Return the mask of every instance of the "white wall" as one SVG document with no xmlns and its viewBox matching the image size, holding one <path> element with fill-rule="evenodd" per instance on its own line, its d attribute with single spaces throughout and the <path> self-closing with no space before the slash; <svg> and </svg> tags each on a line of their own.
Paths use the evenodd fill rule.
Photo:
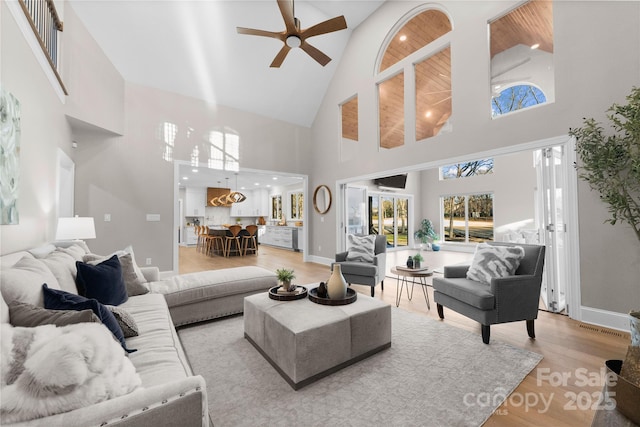
<svg viewBox="0 0 640 427">
<path fill-rule="evenodd" d="M 1 54 L 0 69 L 0 83 L 4 89 L 14 95 L 20 101 L 22 130 L 20 141 L 20 177 L 18 203 L 19 225 L 3 225 L 0 229 L 1 240 L 0 253 L 4 254 L 39 245 L 54 238 L 57 221 L 56 190 L 58 147 L 70 156 L 71 146 L 71 133 L 64 115 L 64 107 L 39 64 L 34 53 L 26 41 L 5 1 L 0 3 L 0 50 Z"/>
<path fill-rule="evenodd" d="M 408 141 L 403 147 L 391 150 L 379 150 L 377 142 L 377 108 L 374 65 L 381 44 L 396 22 L 422 2 L 404 1 L 388 1 L 354 31 L 314 122 L 310 189 L 324 183 L 336 191 L 337 181 L 411 167 L 430 162 L 446 161 L 509 146 L 566 135 L 570 127 L 580 126 L 583 116 L 602 120 L 608 107 L 614 102 L 622 103 L 633 86 L 640 84 L 640 3 L 620 1 L 594 2 L 590 1 L 554 2 L 554 38 L 555 102 L 492 120 L 490 112 L 489 65 L 487 22 L 516 5 L 516 1 L 439 2 L 451 17 L 454 29 L 449 37 L 452 49 L 453 114 L 451 118 L 452 132 L 420 142 Z M 640 268 L 640 244 L 624 225 L 605 225 L 606 208 L 581 180 L 579 185 L 581 286 L 582 305 L 623 313 L 640 306 L 638 275 Z M 322 222 L 319 215 L 311 215 L 310 249 L 313 255 L 331 258 L 336 246 L 337 209 L 332 208 Z M 340 103 L 354 95 L 359 95 L 359 141 L 350 156 L 340 157 Z"/>
</svg>

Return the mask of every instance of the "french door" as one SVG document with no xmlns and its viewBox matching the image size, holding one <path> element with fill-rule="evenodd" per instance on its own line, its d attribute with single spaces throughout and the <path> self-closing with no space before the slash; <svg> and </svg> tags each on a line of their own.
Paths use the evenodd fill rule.
<svg viewBox="0 0 640 427">
<path fill-rule="evenodd" d="M 367 188 L 358 186 L 347 186 L 346 191 L 346 197 L 347 201 L 346 206 L 346 214 L 347 224 L 345 230 L 347 234 L 353 234 L 364 235 L 369 234 L 369 225 L 367 221 L 368 217 L 367 208 Z"/>
<path fill-rule="evenodd" d="M 387 248 L 407 247 L 409 244 L 409 197 L 403 195 L 375 194 L 369 195 L 369 220 L 371 233 L 385 235 L 387 239 Z"/>
<path fill-rule="evenodd" d="M 542 301 L 546 309 L 552 312 L 561 313 L 567 308 L 567 286 L 569 282 L 568 271 L 569 262 L 567 238 L 567 207 L 569 207 L 567 189 L 567 162 L 565 150 L 565 146 L 555 146 L 534 151 L 538 188 L 537 195 L 536 212 L 542 243 L 546 245 L 545 266 L 542 287 Z"/>
</svg>

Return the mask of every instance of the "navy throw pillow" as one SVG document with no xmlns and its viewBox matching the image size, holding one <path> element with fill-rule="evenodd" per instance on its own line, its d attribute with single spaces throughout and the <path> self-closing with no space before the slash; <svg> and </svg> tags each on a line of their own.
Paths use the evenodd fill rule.
<svg viewBox="0 0 640 427">
<path fill-rule="evenodd" d="M 59 310 L 74 310 L 78 311 L 82 310 L 91 309 L 94 313 L 111 332 L 128 354 L 137 350 L 129 350 L 126 345 L 123 332 L 114 315 L 102 304 L 94 299 L 89 299 L 82 296 L 73 294 L 65 291 L 48 288 L 47 284 L 42 285 L 44 297 L 44 305 L 46 309 Z"/>
<path fill-rule="evenodd" d="M 120 262 L 116 254 L 112 257 L 96 265 L 87 264 L 80 261 L 76 261 L 77 275 L 76 283 L 79 294 L 88 298 L 93 298 L 103 304 L 116 306 L 128 301 L 128 296 L 125 285 Z"/>
</svg>

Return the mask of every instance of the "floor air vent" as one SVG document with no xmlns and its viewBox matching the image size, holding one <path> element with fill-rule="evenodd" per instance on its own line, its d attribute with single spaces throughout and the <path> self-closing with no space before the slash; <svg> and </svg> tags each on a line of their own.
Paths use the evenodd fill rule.
<svg viewBox="0 0 640 427">
<path fill-rule="evenodd" d="M 606 328 L 602 328 L 597 326 L 586 324 L 580 324 L 579 327 L 593 332 L 604 334 L 608 335 L 622 338 L 629 335 L 625 333 L 620 331 L 619 331 Z"/>
</svg>

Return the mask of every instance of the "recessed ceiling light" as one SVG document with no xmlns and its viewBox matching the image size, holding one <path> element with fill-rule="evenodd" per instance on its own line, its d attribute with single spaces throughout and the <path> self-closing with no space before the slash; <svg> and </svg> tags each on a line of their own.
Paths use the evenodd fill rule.
<svg viewBox="0 0 640 427">
<path fill-rule="evenodd" d="M 193 174 L 194 173 L 197 173 L 198 171 L 198 169 L 192 169 Z"/>
<path fill-rule="evenodd" d="M 181 179 L 186 180 L 190 179 L 186 176 L 185 176 Z"/>
<path fill-rule="evenodd" d="M 400 41 L 402 42 L 406 41 L 407 37 L 406 35 L 401 35 L 399 38 Z"/>
<path fill-rule="evenodd" d="M 278 177 L 275 176 L 271 179 L 275 180 L 278 180 Z"/>
<path fill-rule="evenodd" d="M 269 184 L 267 184 L 266 187 L 269 188 L 272 186 Z"/>
<path fill-rule="evenodd" d="M 541 44 L 537 43 L 530 46 L 532 47 L 529 47 L 533 50 L 538 49 L 540 45 Z"/>
<path fill-rule="evenodd" d="M 255 186 L 259 186 L 261 184 L 259 182 L 255 182 L 254 184 Z"/>
</svg>

